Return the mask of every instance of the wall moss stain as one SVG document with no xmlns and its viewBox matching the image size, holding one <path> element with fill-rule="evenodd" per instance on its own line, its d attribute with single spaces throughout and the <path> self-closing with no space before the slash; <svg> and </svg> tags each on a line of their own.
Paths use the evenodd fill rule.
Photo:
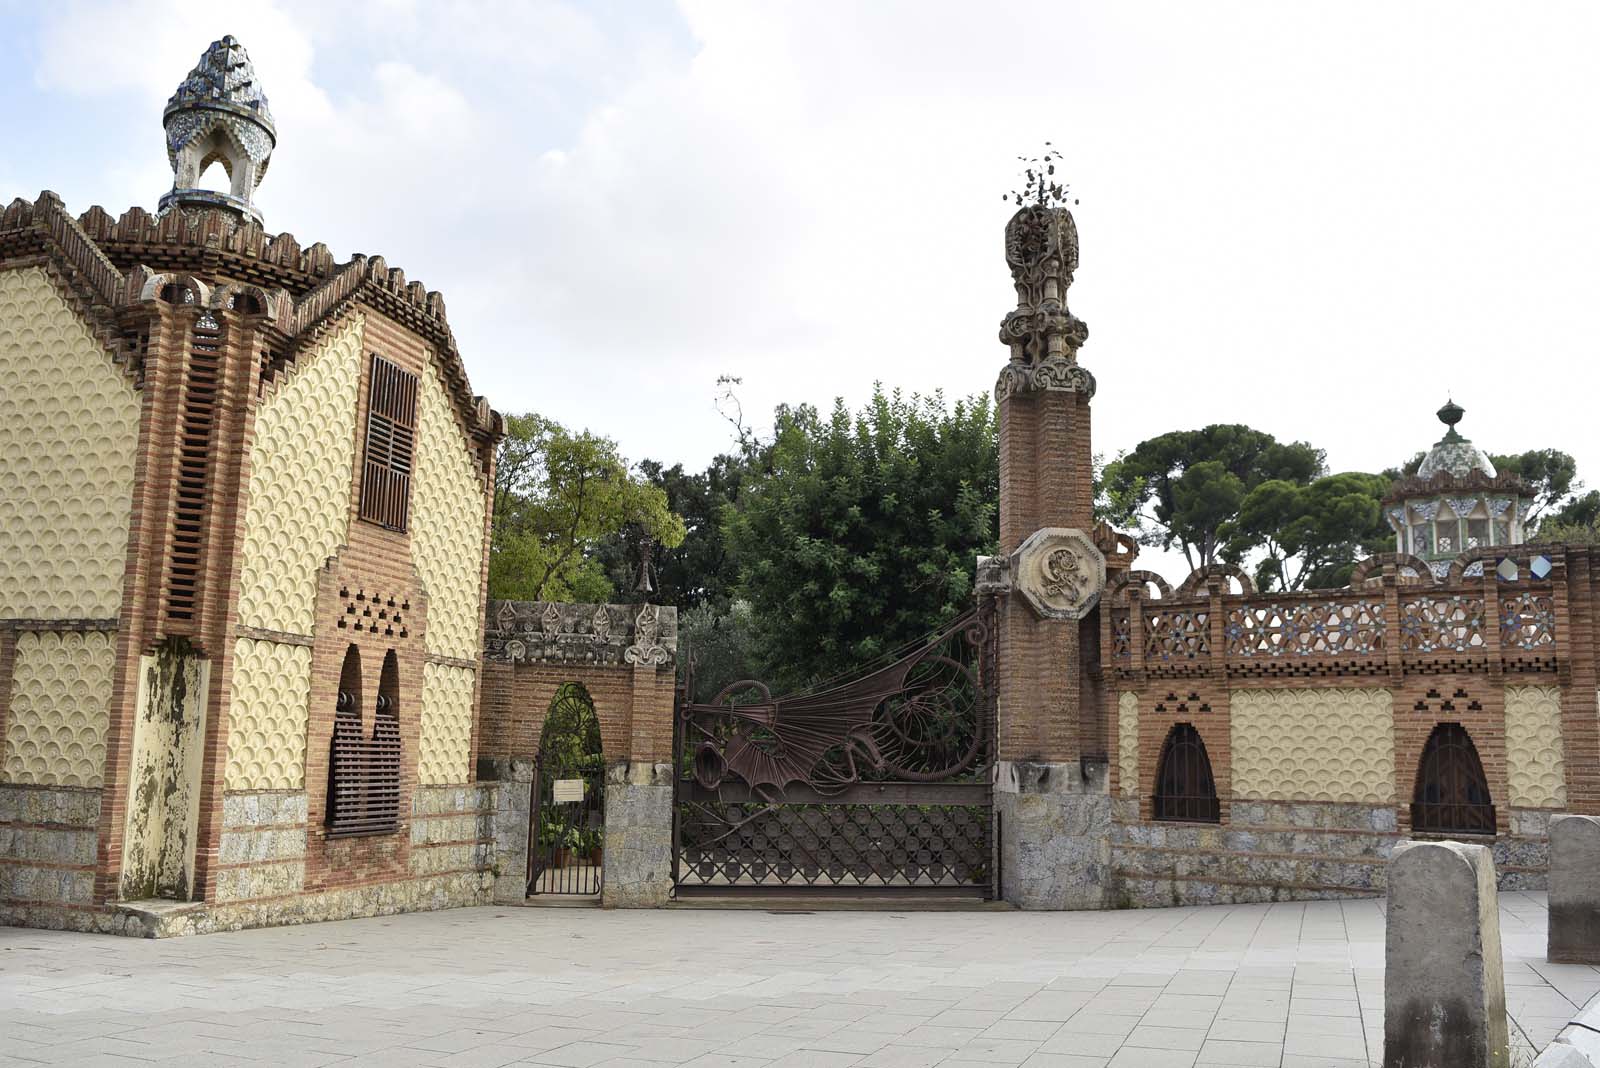
<svg viewBox="0 0 1600 1068">
<path fill-rule="evenodd" d="M 120 893 L 127 900 L 161 897 L 186 901 L 192 893 L 209 663 L 194 656 L 186 641 L 178 639 L 165 643 L 155 655 L 141 657 L 129 797 L 125 827 Z"/>
</svg>

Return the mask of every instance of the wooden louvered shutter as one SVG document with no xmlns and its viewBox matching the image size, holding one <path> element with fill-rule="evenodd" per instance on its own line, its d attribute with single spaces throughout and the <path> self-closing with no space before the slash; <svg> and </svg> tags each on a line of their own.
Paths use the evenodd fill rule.
<svg viewBox="0 0 1600 1068">
<path fill-rule="evenodd" d="M 409 511 L 409 497 L 416 429 L 417 377 L 374 353 L 371 364 L 367 435 L 359 516 L 397 531 L 406 531 Z"/>
</svg>

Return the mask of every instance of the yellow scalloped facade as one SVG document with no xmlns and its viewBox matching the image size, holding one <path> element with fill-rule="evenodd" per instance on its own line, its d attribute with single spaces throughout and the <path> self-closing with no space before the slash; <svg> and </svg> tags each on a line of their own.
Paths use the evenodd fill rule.
<svg viewBox="0 0 1600 1068">
<path fill-rule="evenodd" d="M 235 643 L 228 753 L 224 784 L 227 790 L 275 790 L 298 789 L 304 786 L 312 654 L 310 647 L 244 638 Z"/>
<path fill-rule="evenodd" d="M 418 776 L 421 785 L 448 785 L 468 782 L 475 676 L 473 669 L 429 662 L 424 665 L 424 672 L 418 756 Z"/>
<path fill-rule="evenodd" d="M 239 624 L 309 636 L 314 622 L 318 571 L 347 539 L 356 431 L 357 396 L 361 370 L 363 316 L 353 313 L 324 343 L 263 398 L 257 416 L 251 454 L 251 474 L 240 571 Z"/>
<path fill-rule="evenodd" d="M 5 530 L 5 551 L 0 554 L 0 617 L 40 619 L 116 618 L 121 604 L 140 417 L 138 393 L 40 267 L 0 272 L 0 530 Z"/>
<path fill-rule="evenodd" d="M 1512 806 L 1540 808 L 1559 808 L 1566 804 L 1561 722 L 1560 692 L 1557 687 L 1507 687 L 1505 691 L 1505 720 L 1509 801 Z"/>
<path fill-rule="evenodd" d="M 428 596 L 426 648 L 430 654 L 475 660 L 479 653 L 480 595 L 485 513 L 485 492 L 471 444 L 455 419 L 451 396 L 430 360 L 418 389 L 418 441 L 411 513 L 412 559 Z"/>
<path fill-rule="evenodd" d="M 106 734 L 115 667 L 115 635 L 103 632 L 23 632 L 18 635 L 3 764 L 5 782 L 14 784 L 99 788 L 102 784 Z"/>
<path fill-rule="evenodd" d="M 1119 695 L 1118 710 L 1119 779 L 1120 793 L 1125 797 L 1137 797 L 1139 788 L 1138 775 L 1138 695 L 1132 692 L 1124 692 Z"/>
<path fill-rule="evenodd" d="M 1361 688 L 1299 688 L 1234 691 L 1230 701 L 1233 794 L 1236 798 L 1389 804 L 1394 800 L 1393 698 L 1389 690 Z"/>
</svg>

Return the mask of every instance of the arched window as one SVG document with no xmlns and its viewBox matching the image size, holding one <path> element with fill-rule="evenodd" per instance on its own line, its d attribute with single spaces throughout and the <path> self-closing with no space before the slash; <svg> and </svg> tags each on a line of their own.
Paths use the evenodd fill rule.
<svg viewBox="0 0 1600 1068">
<path fill-rule="evenodd" d="M 1158 820 L 1220 822 L 1220 808 L 1211 767 L 1205 746 L 1198 732 L 1190 723 L 1180 723 L 1173 726 L 1164 743 L 1158 765 L 1154 803 L 1154 818 Z"/>
<path fill-rule="evenodd" d="M 1494 807 L 1481 761 L 1466 729 L 1457 723 L 1441 723 L 1435 727 L 1424 748 L 1419 764 L 1412 807 L 1412 830 L 1433 833 L 1494 835 L 1496 826 Z"/>
<path fill-rule="evenodd" d="M 397 655 L 389 650 L 382 666 L 371 737 L 364 732 L 360 652 L 353 643 L 347 650 L 341 675 L 331 746 L 328 788 L 327 824 L 329 836 L 372 835 L 390 833 L 398 828 L 400 799 L 399 677 Z"/>
</svg>

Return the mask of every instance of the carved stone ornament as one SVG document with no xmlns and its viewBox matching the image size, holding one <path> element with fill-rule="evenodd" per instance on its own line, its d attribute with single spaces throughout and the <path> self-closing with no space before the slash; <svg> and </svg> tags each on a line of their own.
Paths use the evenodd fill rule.
<svg viewBox="0 0 1600 1068">
<path fill-rule="evenodd" d="M 1003 556 L 979 556 L 977 560 L 975 590 L 976 595 L 980 598 L 1008 594 L 1012 588 L 1009 559 Z"/>
<path fill-rule="evenodd" d="M 1092 399 L 1096 391 L 1096 381 L 1091 372 L 1065 357 L 1051 357 L 1034 366 L 1017 361 L 1010 362 L 1000 371 L 995 388 L 995 396 L 997 403 L 1014 394 L 1041 391 L 1080 392 Z"/>
<path fill-rule="evenodd" d="M 1059 620 L 1081 620 L 1098 602 L 1106 582 L 1106 565 L 1104 556 L 1085 532 L 1075 528 L 1046 527 L 1037 531 L 1021 544 L 1011 558 L 1011 571 L 1015 587 L 1040 617 Z"/>
<path fill-rule="evenodd" d="M 649 603 L 642 605 L 635 622 L 635 643 L 625 650 L 624 657 L 626 663 L 657 666 L 667 663 L 671 657 L 669 652 L 660 641 L 660 610 L 658 606 Z"/>
</svg>

